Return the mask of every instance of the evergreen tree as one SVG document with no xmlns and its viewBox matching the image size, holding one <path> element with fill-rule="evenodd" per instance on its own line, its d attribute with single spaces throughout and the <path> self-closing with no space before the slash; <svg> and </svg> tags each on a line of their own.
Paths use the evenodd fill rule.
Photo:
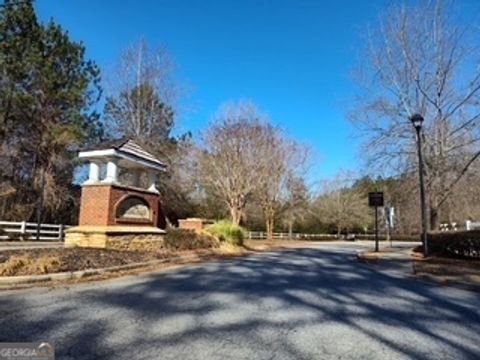
<svg viewBox="0 0 480 360">
<path fill-rule="evenodd" d="M 99 71 L 94 63 L 85 59 L 85 49 L 83 44 L 72 41 L 67 32 L 52 20 L 46 24 L 39 23 L 31 1 L 22 1 L 6 0 L 0 12 L 0 181 L 14 187 L 17 193 L 7 199 L 1 199 L 4 205 L 0 209 L 0 216 L 8 218 L 27 218 L 32 216 L 35 208 L 46 208 L 48 217 L 52 220 L 60 220 L 56 216 L 66 206 L 71 206 L 71 185 L 74 166 L 72 154 L 68 150 L 75 146 L 92 140 L 101 130 L 97 114 L 90 109 L 100 96 Z"/>
</svg>

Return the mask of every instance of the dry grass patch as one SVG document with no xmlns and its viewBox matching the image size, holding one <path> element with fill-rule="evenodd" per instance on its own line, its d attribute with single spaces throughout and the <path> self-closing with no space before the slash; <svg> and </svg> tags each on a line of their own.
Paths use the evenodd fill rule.
<svg viewBox="0 0 480 360">
<path fill-rule="evenodd" d="M 27 254 L 15 255 L 10 257 L 0 265 L 0 276 L 11 276 L 21 274 L 45 274 L 57 272 L 61 263 L 60 257 L 53 255 L 46 255 L 38 257 L 33 257 Z"/>
<path fill-rule="evenodd" d="M 248 250 L 244 247 L 234 245 L 230 243 L 224 242 L 222 242 L 218 248 L 214 250 L 216 254 L 220 255 L 235 256 L 239 256 L 244 255 L 248 253 Z"/>
<path fill-rule="evenodd" d="M 357 253 L 357 259 L 362 262 L 369 263 L 377 263 L 382 259 L 383 255 L 381 252 L 371 252 L 367 251 L 365 252 Z"/>
<path fill-rule="evenodd" d="M 41 249 L 9 250 L 0 251 L 0 276 L 37 275 L 100 268 L 123 265 L 142 262 L 169 257 L 170 253 L 168 251 L 158 252 L 135 252 L 99 249 L 73 248 L 66 249 L 58 248 L 43 248 Z"/>
</svg>

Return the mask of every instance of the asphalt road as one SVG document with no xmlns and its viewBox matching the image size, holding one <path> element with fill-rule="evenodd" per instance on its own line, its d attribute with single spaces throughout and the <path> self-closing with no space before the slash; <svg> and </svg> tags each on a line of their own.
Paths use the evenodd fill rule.
<svg viewBox="0 0 480 360">
<path fill-rule="evenodd" d="M 420 281 L 409 277 L 406 264 L 400 260 L 383 265 L 361 264 L 351 258 L 358 245 L 324 245 L 314 248 L 298 249 L 194 265 L 166 272 L 52 289 L 33 289 L 0 293 L 0 342 L 49 341 L 54 344 L 58 359 L 209 359 L 433 359 L 480 359 L 480 294 Z"/>
</svg>

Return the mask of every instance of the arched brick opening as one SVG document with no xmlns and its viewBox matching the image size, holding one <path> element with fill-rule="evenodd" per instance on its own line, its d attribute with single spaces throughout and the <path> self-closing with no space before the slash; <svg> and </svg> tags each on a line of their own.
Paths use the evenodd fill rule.
<svg viewBox="0 0 480 360">
<path fill-rule="evenodd" d="M 130 222 L 139 223 L 137 222 L 146 223 L 152 223 L 152 210 L 149 204 L 146 200 L 141 197 L 133 195 L 127 195 L 120 199 L 117 203 L 115 207 L 115 214 L 116 222 L 123 223 L 132 223 Z"/>
</svg>

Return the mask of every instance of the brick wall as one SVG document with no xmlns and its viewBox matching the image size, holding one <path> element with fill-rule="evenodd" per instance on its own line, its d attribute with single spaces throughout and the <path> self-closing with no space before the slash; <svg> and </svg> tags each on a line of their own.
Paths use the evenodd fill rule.
<svg viewBox="0 0 480 360">
<path fill-rule="evenodd" d="M 103 185 L 89 185 L 82 187 L 81 201 L 80 208 L 79 225 L 95 225 L 104 226 L 108 225 L 109 219 L 109 213 L 111 210 L 110 198 L 111 186 Z"/>
<path fill-rule="evenodd" d="M 184 229 L 193 230 L 197 232 L 201 232 L 203 228 L 203 221 L 202 219 L 194 218 L 189 218 L 185 219 L 180 219 L 179 222 L 179 228 Z"/>
<path fill-rule="evenodd" d="M 114 225 L 145 225 L 158 226 L 160 214 L 159 195 L 154 193 L 126 186 L 99 184 L 93 185 L 85 185 L 82 189 L 81 205 L 80 210 L 79 225 L 109 226 Z M 116 212 L 117 206 L 130 196 L 142 198 L 149 205 L 151 220 L 137 219 L 116 219 Z"/>
</svg>

